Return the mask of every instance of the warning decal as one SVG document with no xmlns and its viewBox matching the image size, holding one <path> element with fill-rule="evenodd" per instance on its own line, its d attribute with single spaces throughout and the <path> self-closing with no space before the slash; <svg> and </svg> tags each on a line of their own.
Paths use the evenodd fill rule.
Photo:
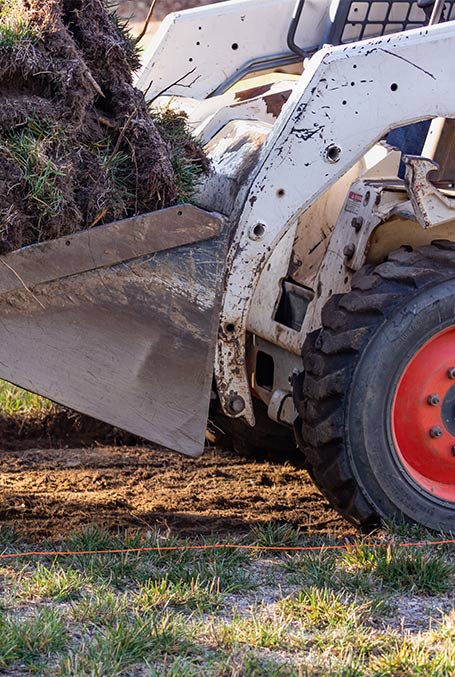
<svg viewBox="0 0 455 677">
<path fill-rule="evenodd" d="M 350 191 L 346 202 L 345 211 L 356 214 L 360 211 L 363 199 L 363 195 L 355 192 L 354 191 Z"/>
</svg>

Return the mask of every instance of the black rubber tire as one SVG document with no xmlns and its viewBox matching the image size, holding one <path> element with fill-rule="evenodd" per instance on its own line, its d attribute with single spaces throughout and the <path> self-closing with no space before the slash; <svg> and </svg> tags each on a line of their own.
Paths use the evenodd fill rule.
<svg viewBox="0 0 455 677">
<path fill-rule="evenodd" d="M 227 451 L 234 451 L 245 457 L 250 458 L 280 462 L 290 461 L 296 463 L 300 466 L 304 466 L 304 460 L 298 450 L 292 428 L 276 423 L 268 417 L 266 405 L 261 401 L 253 400 L 256 424 L 253 428 L 240 419 L 225 416 L 217 399 L 212 404 L 209 416 L 209 441 Z"/>
<path fill-rule="evenodd" d="M 367 265 L 354 275 L 351 292 L 332 297 L 323 309 L 321 329 L 309 335 L 303 347 L 304 376 L 295 382 L 294 395 L 299 417 L 296 424 L 296 435 L 299 447 L 303 451 L 315 482 L 333 506 L 348 520 L 367 531 L 388 517 L 401 522 L 415 522 L 433 530 L 455 531 L 455 504 L 432 496 L 414 483 L 405 471 L 396 453 L 391 433 L 390 414 L 394 391 L 405 366 L 419 348 L 433 335 L 455 324 L 455 244 L 447 241 L 437 241 L 418 249 L 402 248 L 389 256 L 387 261 L 375 267 Z"/>
</svg>

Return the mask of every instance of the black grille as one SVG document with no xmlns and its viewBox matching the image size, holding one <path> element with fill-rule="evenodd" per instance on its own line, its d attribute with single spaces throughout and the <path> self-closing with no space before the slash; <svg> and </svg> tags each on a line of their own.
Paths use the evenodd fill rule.
<svg viewBox="0 0 455 677">
<path fill-rule="evenodd" d="M 406 0 L 394 0 L 390 2 L 380 1 L 367 2 L 355 0 L 340 0 L 337 8 L 335 17 L 325 41 L 327 44 L 338 45 L 422 27 L 428 22 L 424 10 L 415 2 L 410 2 Z M 443 16 L 445 20 L 455 20 L 455 0 L 447 0 Z"/>
</svg>

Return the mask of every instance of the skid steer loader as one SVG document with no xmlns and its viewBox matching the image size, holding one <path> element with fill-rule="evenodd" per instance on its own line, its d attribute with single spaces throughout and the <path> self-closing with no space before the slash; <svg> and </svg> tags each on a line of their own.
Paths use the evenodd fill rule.
<svg viewBox="0 0 455 677">
<path fill-rule="evenodd" d="M 345 517 L 366 530 L 388 516 L 442 530 L 455 529 L 455 151 L 455 59 L 455 1 L 365 0 L 288 0 L 233 0 L 167 16 L 150 46 L 137 82 L 155 106 L 183 110 L 211 160 L 212 171 L 201 185 L 194 205 L 183 205 L 80 232 L 66 238 L 28 247 L 0 259 L 0 377 L 177 451 L 196 457 L 202 452 L 208 415 L 217 428 L 246 446 L 292 446 L 294 437 L 317 486 Z"/>
</svg>

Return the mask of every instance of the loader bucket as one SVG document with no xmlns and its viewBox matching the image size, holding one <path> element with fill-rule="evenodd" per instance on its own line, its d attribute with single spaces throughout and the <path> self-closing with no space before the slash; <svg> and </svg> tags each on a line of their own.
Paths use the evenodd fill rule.
<svg viewBox="0 0 455 677">
<path fill-rule="evenodd" d="M 225 261 L 226 236 L 221 217 L 189 205 L 183 205 L 97 227 L 52 241 L 27 247 L 0 258 L 0 377 L 15 384 L 76 410 L 175 450 L 195 456 L 203 450 L 209 403 Z"/>
</svg>

